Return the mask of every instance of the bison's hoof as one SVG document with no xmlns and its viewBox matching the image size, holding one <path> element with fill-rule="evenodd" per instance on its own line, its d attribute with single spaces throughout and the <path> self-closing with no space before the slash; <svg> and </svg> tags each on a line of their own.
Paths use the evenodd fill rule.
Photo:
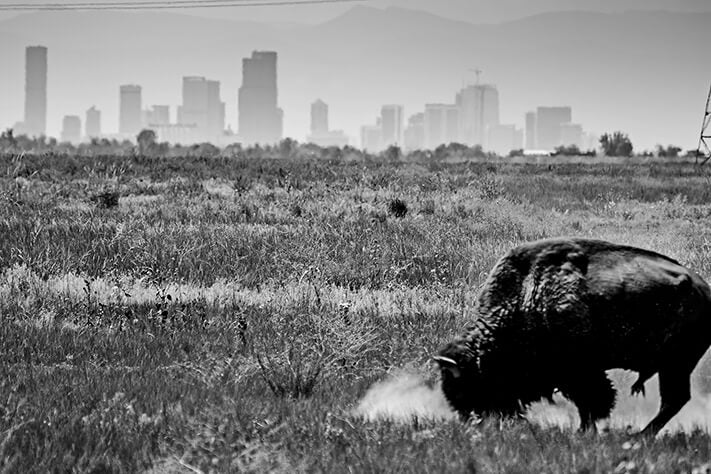
<svg viewBox="0 0 711 474">
<path fill-rule="evenodd" d="M 631 394 L 632 396 L 639 395 L 646 396 L 645 388 L 644 386 L 644 382 L 641 381 L 637 381 L 632 385 L 631 390 Z"/>
</svg>

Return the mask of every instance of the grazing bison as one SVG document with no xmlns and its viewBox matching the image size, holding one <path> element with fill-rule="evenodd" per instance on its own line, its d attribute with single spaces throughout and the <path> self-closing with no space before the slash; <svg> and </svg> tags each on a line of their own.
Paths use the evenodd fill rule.
<svg viewBox="0 0 711 474">
<path fill-rule="evenodd" d="M 608 417 L 615 403 L 615 392 L 605 370 L 616 368 L 638 371 L 639 377 L 631 389 L 633 393 L 643 392 L 645 381 L 658 372 L 661 401 L 660 411 L 642 432 L 655 434 L 690 400 L 690 374 L 711 343 L 711 289 L 699 276 L 672 259 L 651 251 L 594 240 L 560 238 L 533 242 L 514 249 L 498 261 L 488 278 L 475 308 L 475 318 L 463 336 L 444 347 L 436 358 L 442 371 L 442 388 L 451 406 L 465 418 L 471 413 L 513 415 L 521 412 L 525 406 L 544 397 L 550 398 L 557 388 L 578 407 L 582 430 L 594 425 L 594 421 Z"/>
</svg>

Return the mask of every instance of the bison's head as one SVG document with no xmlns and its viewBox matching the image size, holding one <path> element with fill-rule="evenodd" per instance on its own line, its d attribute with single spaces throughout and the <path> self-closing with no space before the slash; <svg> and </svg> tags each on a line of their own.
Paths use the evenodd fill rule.
<svg viewBox="0 0 711 474">
<path fill-rule="evenodd" d="M 469 417 L 472 411 L 476 411 L 481 406 L 477 401 L 477 385 L 479 385 L 480 376 L 476 358 L 468 344 L 460 342 L 454 342 L 449 344 L 433 358 L 439 365 L 441 371 L 442 387 L 445 396 L 452 407 L 465 419 Z"/>
</svg>

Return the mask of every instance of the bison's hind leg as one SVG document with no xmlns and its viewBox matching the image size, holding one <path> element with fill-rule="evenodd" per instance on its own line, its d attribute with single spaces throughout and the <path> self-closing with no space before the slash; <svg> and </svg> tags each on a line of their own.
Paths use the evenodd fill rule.
<svg viewBox="0 0 711 474">
<path fill-rule="evenodd" d="M 596 421 L 609 417 L 615 403 L 616 393 L 611 382 L 604 371 L 600 370 L 591 370 L 589 371 L 582 371 L 579 376 L 575 377 L 561 385 L 560 389 L 564 396 L 574 403 L 577 407 L 579 412 L 581 422 L 580 429 L 585 430 L 593 428 Z"/>
<path fill-rule="evenodd" d="M 683 407 L 691 398 L 690 381 L 691 373 L 709 346 L 707 341 L 708 329 L 704 327 L 692 327 L 688 332 L 680 336 L 667 348 L 662 356 L 663 364 L 659 371 L 659 389 L 661 401 L 660 410 L 653 420 L 641 432 L 645 435 L 658 433 Z"/>
</svg>

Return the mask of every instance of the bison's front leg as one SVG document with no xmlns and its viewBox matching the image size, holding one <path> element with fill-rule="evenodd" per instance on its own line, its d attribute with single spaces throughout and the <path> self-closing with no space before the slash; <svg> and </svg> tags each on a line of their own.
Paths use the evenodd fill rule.
<svg viewBox="0 0 711 474">
<path fill-rule="evenodd" d="M 592 370 L 587 371 L 583 371 L 580 375 L 573 378 L 561 385 L 561 392 L 578 407 L 581 422 L 580 429 L 582 431 L 595 427 L 595 422 L 602 419 L 609 417 L 615 402 L 616 394 L 611 382 L 603 370 Z"/>
</svg>

